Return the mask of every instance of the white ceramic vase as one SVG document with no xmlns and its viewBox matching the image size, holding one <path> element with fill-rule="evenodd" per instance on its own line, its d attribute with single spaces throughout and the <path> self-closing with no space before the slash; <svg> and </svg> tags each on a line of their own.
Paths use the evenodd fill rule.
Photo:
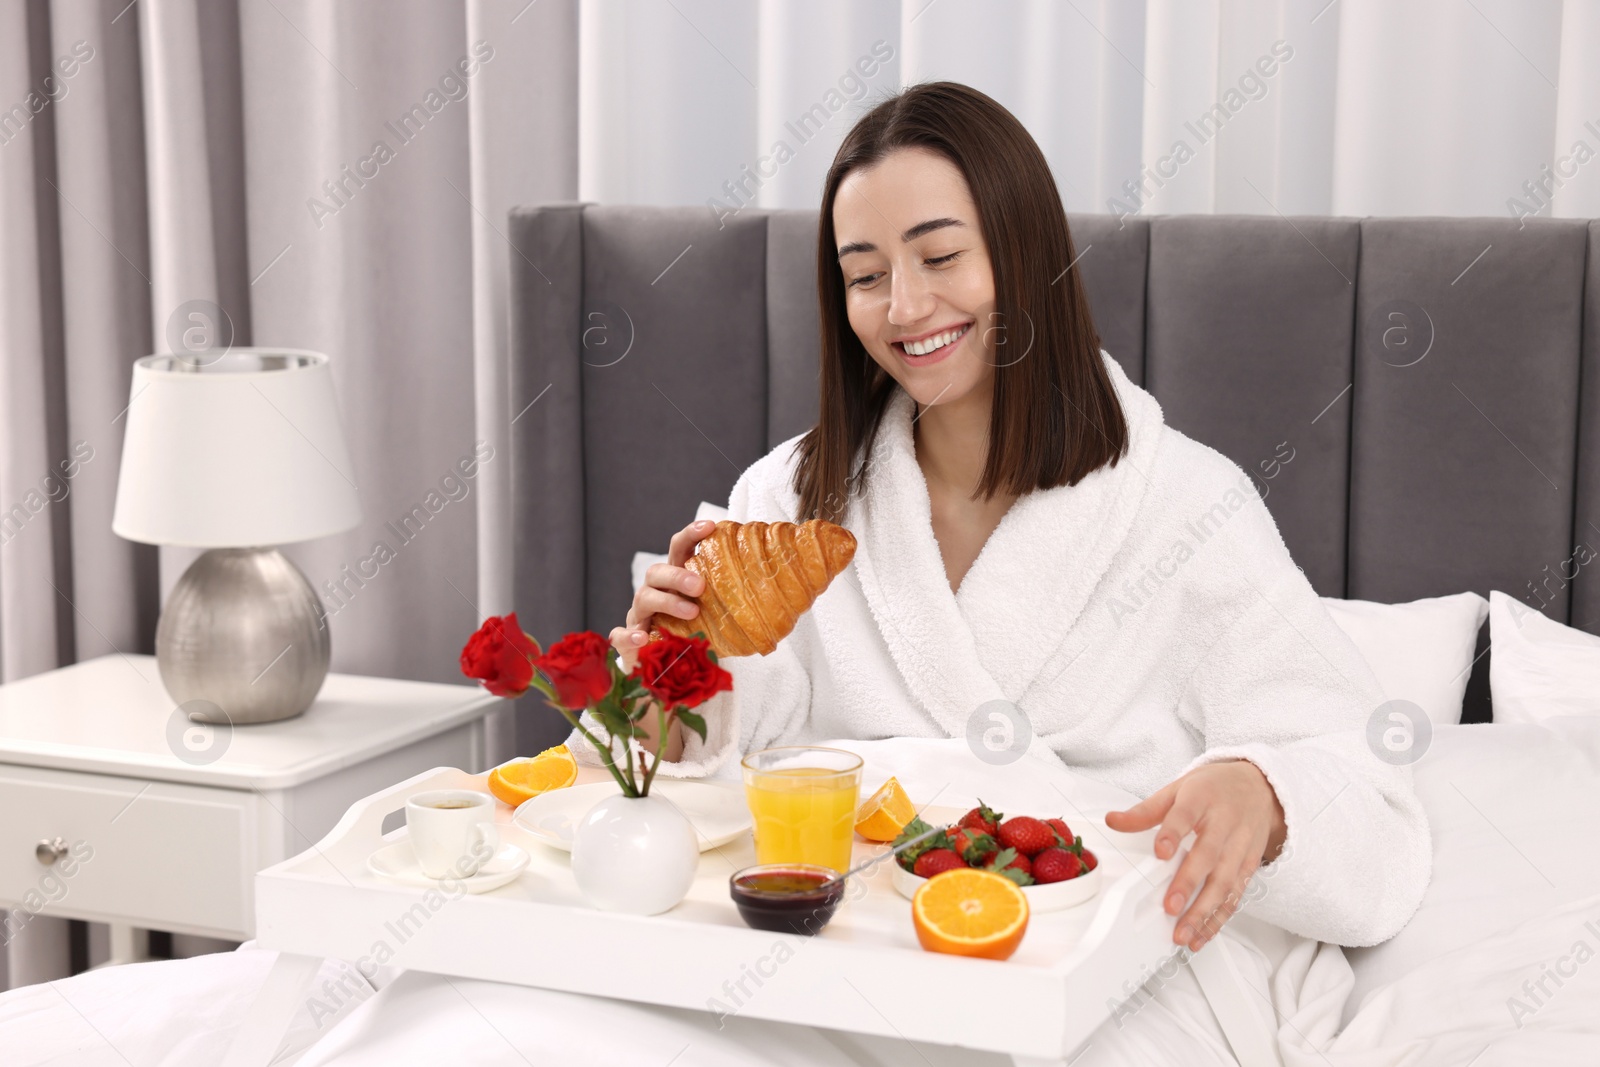
<svg viewBox="0 0 1600 1067">
<path fill-rule="evenodd" d="M 654 795 L 634 799 L 618 794 L 603 799 L 587 812 L 574 829 L 570 862 L 578 886 L 591 905 L 602 910 L 647 915 L 665 912 L 684 898 L 695 876 L 700 856 L 697 834 L 688 819 L 670 800 Z"/>
</svg>

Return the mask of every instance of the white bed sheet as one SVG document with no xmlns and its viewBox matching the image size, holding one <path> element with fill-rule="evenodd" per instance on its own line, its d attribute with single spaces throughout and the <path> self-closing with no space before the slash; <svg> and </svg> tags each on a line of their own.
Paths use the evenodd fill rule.
<svg viewBox="0 0 1600 1067">
<path fill-rule="evenodd" d="M 246 946 L 235 952 L 103 968 L 58 981 L 27 986 L 0 994 L 0 1066 L 14 1067 L 216 1067 L 221 1064 L 253 997 L 265 981 L 276 954 Z M 308 999 L 297 1012 L 286 1039 L 281 1067 L 294 1063 L 300 1053 L 323 1038 L 374 992 L 372 986 L 348 962 L 324 960 Z"/>
</svg>

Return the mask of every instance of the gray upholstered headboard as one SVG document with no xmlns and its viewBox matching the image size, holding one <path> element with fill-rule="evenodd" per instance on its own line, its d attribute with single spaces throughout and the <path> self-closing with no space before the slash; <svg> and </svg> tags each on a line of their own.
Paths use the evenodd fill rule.
<svg viewBox="0 0 1600 1067">
<path fill-rule="evenodd" d="M 1600 633 L 1600 578 L 1573 559 L 1579 543 L 1600 551 L 1600 417 L 1600 337 L 1600 223 L 1569 220 L 1399 219 L 1075 216 L 1070 221 L 1103 346 L 1162 403 L 1169 423 L 1264 477 L 1268 503 L 1296 560 L 1321 594 L 1390 602 L 1498 588 L 1581 628 Z M 744 211 L 720 227 L 707 210 L 558 204 L 512 212 L 512 386 L 517 610 L 537 637 L 620 624 L 630 601 L 629 561 L 637 549 L 662 550 L 702 499 L 722 503 L 743 467 L 816 420 L 815 211 Z M 1469 687 L 1467 720 L 1487 719 L 1487 657 L 1479 658 Z M 563 731 L 543 716 L 522 724 L 524 747 Z"/>
</svg>

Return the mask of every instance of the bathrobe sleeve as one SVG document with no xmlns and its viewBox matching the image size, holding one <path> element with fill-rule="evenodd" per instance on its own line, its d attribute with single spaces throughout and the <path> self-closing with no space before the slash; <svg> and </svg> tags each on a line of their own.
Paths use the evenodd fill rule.
<svg viewBox="0 0 1600 1067">
<path fill-rule="evenodd" d="M 1410 767 L 1379 741 L 1369 741 L 1368 724 L 1386 700 L 1369 667 L 1323 606 L 1304 574 L 1293 564 L 1265 504 L 1253 494 L 1246 510 L 1235 520 L 1248 552 L 1234 569 L 1243 608 L 1200 659 L 1180 697 L 1179 715 L 1204 738 L 1205 751 L 1183 770 L 1222 760 L 1247 759 L 1263 770 L 1284 810 L 1288 836 L 1278 858 L 1258 870 L 1241 909 L 1295 934 L 1346 946 L 1374 945 L 1398 933 L 1418 907 L 1431 874 L 1431 840 L 1425 812 L 1414 791 Z"/>
<path fill-rule="evenodd" d="M 678 761 L 662 761 L 657 774 L 672 777 L 702 777 L 714 774 L 739 758 L 740 750 L 766 747 L 805 718 L 811 703 L 811 679 L 796 649 L 804 637 L 800 631 L 812 629 L 803 617 L 802 626 L 785 638 L 771 654 L 719 658 L 719 663 L 734 677 L 733 691 L 716 694 L 697 709 L 707 724 L 706 740 L 684 729 L 684 748 Z M 734 521 L 794 521 L 786 502 L 790 466 L 785 462 L 797 438 L 791 439 L 755 463 L 739 477 L 729 495 L 728 518 Z M 598 763 L 591 749 L 575 731 L 567 744 L 585 762 Z M 585 725 L 595 729 L 586 716 Z"/>
</svg>

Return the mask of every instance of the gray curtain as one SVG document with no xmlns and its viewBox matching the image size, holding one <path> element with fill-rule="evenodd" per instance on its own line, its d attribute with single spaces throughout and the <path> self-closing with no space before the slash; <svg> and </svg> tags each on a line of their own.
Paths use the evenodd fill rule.
<svg viewBox="0 0 1600 1067">
<path fill-rule="evenodd" d="M 0 678 L 6 681 L 116 651 L 150 653 L 160 602 L 193 553 L 129 544 L 110 532 L 131 361 L 169 346 L 168 333 L 203 320 L 231 331 L 233 343 L 313 348 L 331 354 L 365 517 L 356 531 L 289 549 L 331 613 L 334 671 L 445 681 L 459 679 L 455 652 L 483 615 L 510 610 L 506 383 L 506 210 L 514 204 L 574 199 L 577 187 L 577 0 L 29 0 L 0 4 L 0 510 L 23 516 L 0 539 Z M 0 954 L 0 987 L 63 976 L 70 965 L 65 921 L 33 918 Z M 470 484 L 441 483 L 474 448 L 493 454 Z M 385 526 L 421 505 L 431 518 L 403 545 Z M 373 578 L 351 577 L 381 539 L 396 552 Z M 510 715 L 496 719 L 493 755 L 511 752 Z M 67 479 L 60 472 L 74 449 L 92 456 Z"/>
</svg>

